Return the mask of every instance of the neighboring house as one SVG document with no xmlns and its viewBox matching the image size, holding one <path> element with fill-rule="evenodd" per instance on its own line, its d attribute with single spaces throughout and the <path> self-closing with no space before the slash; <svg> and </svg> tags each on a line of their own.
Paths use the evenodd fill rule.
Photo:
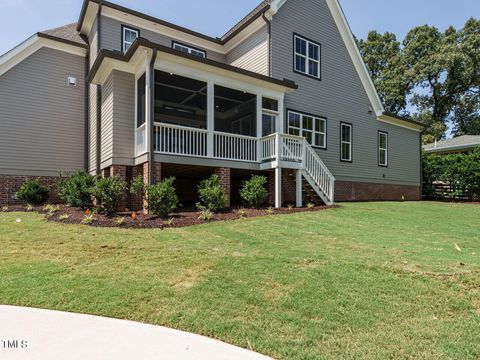
<svg viewBox="0 0 480 360">
<path fill-rule="evenodd" d="M 456 153 L 461 153 L 473 151 L 475 148 L 480 147 L 480 135 L 464 135 L 454 138 L 445 140 L 437 141 L 434 143 L 428 144 L 423 146 L 423 150 L 427 153 L 445 154 Z"/>
<path fill-rule="evenodd" d="M 40 177 L 44 182 L 55 183 L 59 171 L 82 169 L 105 176 L 118 175 L 128 181 L 140 174 L 149 184 L 174 175 L 181 202 L 195 201 L 196 183 L 213 173 L 218 173 L 232 201 L 238 200 L 238 189 L 242 181 L 254 174 L 265 174 L 268 178 L 271 203 L 279 207 L 282 203 L 321 200 L 327 204 L 335 201 L 421 199 L 421 124 L 386 113 L 363 62 L 343 13 L 337 0 L 271 0 L 263 2 L 221 38 L 213 38 L 106 1 L 85 0 L 78 23 L 36 34 L 0 58 L 0 203 L 12 203 L 15 191 L 28 177 Z M 125 199 L 125 206 L 135 208 L 142 202 L 137 199 Z"/>
</svg>

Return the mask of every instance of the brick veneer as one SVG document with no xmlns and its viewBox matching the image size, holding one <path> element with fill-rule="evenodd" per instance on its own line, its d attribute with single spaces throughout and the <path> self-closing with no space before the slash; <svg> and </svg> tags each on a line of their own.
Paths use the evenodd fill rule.
<svg viewBox="0 0 480 360">
<path fill-rule="evenodd" d="M 415 186 L 374 183 L 362 182 L 358 182 L 336 181 L 335 186 L 335 202 L 348 201 L 400 201 L 404 196 L 404 200 L 414 201 L 421 200 L 421 186 Z"/>
<path fill-rule="evenodd" d="M 116 176 L 125 181 L 128 182 L 127 175 L 127 166 L 123 165 L 112 165 L 105 171 L 104 172 L 104 177 L 106 171 L 110 177 Z M 129 207 L 129 190 L 125 188 L 125 192 L 124 195 L 119 204 L 117 210 L 120 211 L 125 211 L 126 208 Z"/>
<path fill-rule="evenodd" d="M 0 175 L 0 206 L 22 204 L 23 202 L 15 199 L 14 195 L 26 181 L 30 179 L 39 179 L 41 183 L 47 186 L 51 189 L 48 201 L 50 203 L 57 203 L 61 201 L 58 197 L 57 190 L 58 183 L 61 178 L 57 176 L 24 176 L 4 175 Z"/>
<path fill-rule="evenodd" d="M 288 178 L 287 170 L 283 168 L 282 173 L 282 203 L 285 204 L 290 204 L 290 203 L 294 204 L 296 200 L 296 186 L 295 181 Z M 269 194 L 267 201 L 269 205 L 274 206 L 275 204 L 275 170 L 270 170 L 267 175 L 267 186 Z"/>
<path fill-rule="evenodd" d="M 224 190 L 227 195 L 227 202 L 226 206 L 229 207 L 231 206 L 231 169 L 229 168 L 216 168 L 214 172 L 215 174 L 219 176 L 220 180 L 220 184 Z"/>
</svg>

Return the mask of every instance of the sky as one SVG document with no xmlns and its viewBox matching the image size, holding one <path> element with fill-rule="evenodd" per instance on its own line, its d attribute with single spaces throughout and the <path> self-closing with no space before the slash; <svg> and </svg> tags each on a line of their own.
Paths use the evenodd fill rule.
<svg viewBox="0 0 480 360">
<path fill-rule="evenodd" d="M 400 39 L 414 26 L 426 24 L 434 25 L 443 30 L 450 25 L 461 28 L 469 17 L 480 17 L 480 0 L 340 0 L 346 16 L 355 35 L 360 38 L 366 37 L 368 31 L 374 29 L 382 32 L 389 31 L 397 34 Z M 111 0 L 111 1 L 200 32 L 214 37 L 223 35 L 226 31 L 258 4 L 262 0 Z M 0 0 L 0 32 L 9 36 L 3 36 L 0 45 L 0 54 L 4 53 L 38 31 L 45 30 L 77 21 L 83 0 Z"/>
</svg>

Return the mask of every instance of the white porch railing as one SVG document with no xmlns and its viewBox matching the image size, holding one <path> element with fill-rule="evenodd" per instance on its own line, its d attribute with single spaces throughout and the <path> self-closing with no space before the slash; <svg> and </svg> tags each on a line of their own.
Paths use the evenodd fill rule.
<svg viewBox="0 0 480 360">
<path fill-rule="evenodd" d="M 218 132 L 214 132 L 214 158 L 227 160 L 257 162 L 257 143 L 258 139 L 254 137 Z"/>
<path fill-rule="evenodd" d="M 136 156 L 144 154 L 147 150 L 146 137 L 146 124 L 141 125 L 143 126 L 138 127 L 135 131 L 135 154 Z"/>
<path fill-rule="evenodd" d="M 208 131 L 206 130 L 180 126 L 167 124 L 160 124 L 156 123 L 154 126 L 154 151 L 159 153 L 177 155 L 200 157 L 207 157 L 207 147 Z"/>
<path fill-rule="evenodd" d="M 208 144 L 210 133 L 206 130 L 159 123 L 154 124 L 154 152 L 162 154 L 190 156 L 208 158 L 210 149 L 210 157 L 216 159 L 259 163 L 278 162 L 275 166 L 299 169 L 310 184 L 324 201 L 329 204 L 333 203 L 335 179 L 318 155 L 305 138 L 291 135 L 278 133 L 261 138 L 218 132 L 212 132 L 213 144 Z M 137 151 L 146 146 L 139 139 L 146 130 L 137 129 Z"/>
</svg>

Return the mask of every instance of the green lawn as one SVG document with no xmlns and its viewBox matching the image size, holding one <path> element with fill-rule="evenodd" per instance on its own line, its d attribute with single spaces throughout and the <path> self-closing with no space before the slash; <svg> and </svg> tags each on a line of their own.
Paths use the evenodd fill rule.
<svg viewBox="0 0 480 360">
<path fill-rule="evenodd" d="M 39 215 L 31 213 L 0 213 L 0 303 L 88 313 L 163 325 L 210 336 L 281 359 L 383 359 L 388 358 L 435 359 L 480 359 L 480 206 L 422 202 L 418 203 L 369 203 L 345 204 L 333 210 L 249 219 L 170 230 L 134 230 L 104 229 L 48 223 Z"/>
</svg>

